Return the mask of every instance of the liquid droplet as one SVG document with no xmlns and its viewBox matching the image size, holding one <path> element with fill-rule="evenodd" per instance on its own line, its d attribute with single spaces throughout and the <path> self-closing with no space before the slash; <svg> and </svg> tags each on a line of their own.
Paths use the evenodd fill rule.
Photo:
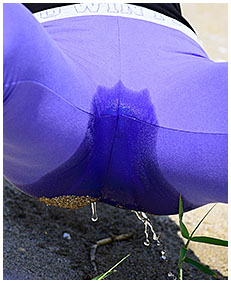
<svg viewBox="0 0 231 283">
<path fill-rule="evenodd" d="M 165 260 L 167 259 L 166 255 L 166 251 L 164 250 L 161 251 L 161 255 L 160 259 Z"/>
<path fill-rule="evenodd" d="M 168 279 L 171 280 L 176 280 L 176 279 L 175 275 L 171 272 L 168 272 Z"/>
<path fill-rule="evenodd" d="M 150 242 L 148 238 L 146 238 L 146 241 L 145 239 L 144 244 L 145 246 L 149 246 L 150 244 Z"/>
<path fill-rule="evenodd" d="M 153 228 L 152 224 L 150 220 L 144 212 L 138 211 L 131 211 L 134 212 L 139 220 L 143 222 L 144 226 L 145 239 L 144 244 L 145 246 L 149 246 L 150 244 L 149 238 L 149 234 L 148 227 L 149 227 L 153 235 L 153 240 L 157 242 L 158 245 L 159 241 L 158 238 Z"/>
<path fill-rule="evenodd" d="M 91 203 L 91 205 L 92 215 L 91 220 L 95 222 L 96 220 L 97 222 L 98 218 L 96 206 L 96 202 L 95 202 Z"/>
</svg>

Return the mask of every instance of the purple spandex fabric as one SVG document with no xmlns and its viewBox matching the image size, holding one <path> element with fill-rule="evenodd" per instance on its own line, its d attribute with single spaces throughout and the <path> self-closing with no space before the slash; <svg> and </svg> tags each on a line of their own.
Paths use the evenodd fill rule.
<svg viewBox="0 0 231 283">
<path fill-rule="evenodd" d="M 213 202 L 227 202 L 227 62 L 221 63 L 211 61 L 201 46 L 186 34 L 176 29 L 148 21 L 126 17 L 98 15 L 64 18 L 41 23 L 21 4 L 4 4 L 4 176 L 24 192 L 35 197 L 50 197 L 70 195 L 99 197 L 100 201 L 130 209 L 159 214 L 178 214 L 179 193 L 183 198 L 185 211 Z"/>
</svg>

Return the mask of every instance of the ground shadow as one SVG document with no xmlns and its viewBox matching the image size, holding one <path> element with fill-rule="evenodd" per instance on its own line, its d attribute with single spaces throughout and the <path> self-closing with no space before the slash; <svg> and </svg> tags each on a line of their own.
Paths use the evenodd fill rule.
<svg viewBox="0 0 231 283">
<path fill-rule="evenodd" d="M 97 240 L 114 235 L 131 232 L 133 236 L 126 240 L 114 242 L 98 248 L 96 255 L 98 274 L 105 272 L 130 252 L 130 255 L 108 279 L 120 279 L 127 280 L 134 279 L 145 280 L 169 279 L 168 272 L 176 274 L 180 246 L 184 244 L 178 234 L 179 228 L 168 216 L 149 216 L 157 233 L 161 233 L 161 240 L 164 244 L 167 252 L 167 260 L 160 259 L 160 251 L 153 243 L 148 247 L 143 246 L 144 238 L 143 224 L 130 211 L 117 208 L 102 203 L 98 204 L 98 213 L 99 219 L 96 223 L 91 221 L 91 212 L 90 207 L 85 207 L 78 210 L 70 210 L 54 207 L 49 207 L 15 189 L 11 184 L 4 180 L 4 226 L 3 257 L 4 279 L 19 279 L 24 280 L 28 279 L 47 280 L 72 280 L 91 279 L 96 275 L 90 259 L 90 248 Z M 183 267 L 184 273 L 184 279 L 211 279 L 186 263 Z M 188 256 L 195 260 L 200 261 L 190 249 Z M 69 233 L 72 238 L 68 240 L 63 237 L 64 232 Z M 228 279 L 221 274 L 217 271 L 221 279 Z"/>
</svg>

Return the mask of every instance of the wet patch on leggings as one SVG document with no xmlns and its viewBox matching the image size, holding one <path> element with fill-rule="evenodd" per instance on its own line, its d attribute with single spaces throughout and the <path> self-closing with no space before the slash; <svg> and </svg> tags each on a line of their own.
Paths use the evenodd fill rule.
<svg viewBox="0 0 231 283">
<path fill-rule="evenodd" d="M 125 87 L 120 80 L 111 89 L 104 86 L 99 86 L 93 98 L 92 105 L 92 114 L 89 118 L 88 127 L 84 138 L 81 144 L 74 154 L 67 161 L 57 168 L 43 177 L 38 182 L 28 185 L 20 186 L 23 190 L 29 194 L 39 197 L 53 198 L 66 195 L 89 196 L 119 207 L 158 214 L 164 214 L 167 212 L 177 213 L 179 193 L 165 179 L 162 175 L 158 165 L 158 158 L 156 154 L 156 143 L 158 136 L 158 122 L 155 111 L 154 105 L 152 104 L 149 91 L 145 89 L 138 91 L 134 91 Z M 190 204 L 185 203 L 185 210 L 192 207 Z"/>
</svg>

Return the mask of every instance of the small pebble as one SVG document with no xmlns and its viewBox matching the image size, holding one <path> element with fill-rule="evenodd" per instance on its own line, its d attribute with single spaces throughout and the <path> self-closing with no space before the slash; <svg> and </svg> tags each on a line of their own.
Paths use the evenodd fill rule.
<svg viewBox="0 0 231 283">
<path fill-rule="evenodd" d="M 69 240 L 71 239 L 71 237 L 69 233 L 65 232 L 63 234 L 63 238 Z"/>
<path fill-rule="evenodd" d="M 25 252 L 26 251 L 23 247 L 19 247 L 18 250 L 20 252 Z"/>
</svg>

